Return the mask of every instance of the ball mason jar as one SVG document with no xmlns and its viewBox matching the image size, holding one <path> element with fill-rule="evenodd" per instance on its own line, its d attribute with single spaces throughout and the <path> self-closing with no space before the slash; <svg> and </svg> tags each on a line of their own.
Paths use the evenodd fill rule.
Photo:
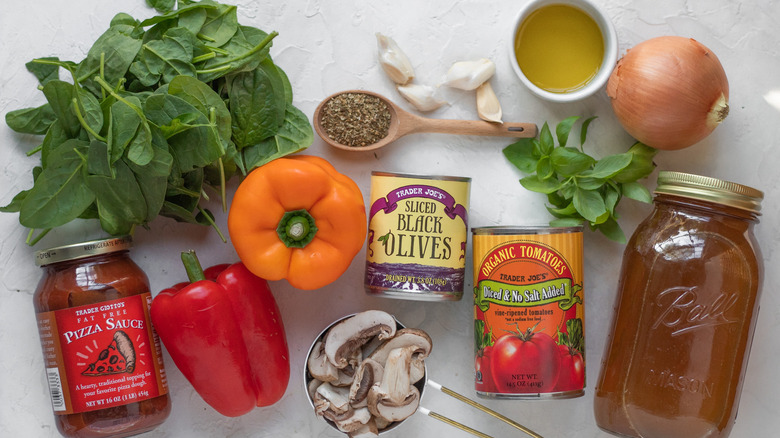
<svg viewBox="0 0 780 438">
<path fill-rule="evenodd" d="M 762 192 L 749 187 L 712 178 L 675 172 L 660 172 L 654 200 L 654 211 L 638 227 L 625 248 L 611 329 L 595 391 L 594 411 L 598 427 L 617 435 L 647 438 L 722 438 L 728 436 L 736 417 L 739 398 L 757 316 L 763 266 L 753 227 L 758 221 Z"/>
</svg>

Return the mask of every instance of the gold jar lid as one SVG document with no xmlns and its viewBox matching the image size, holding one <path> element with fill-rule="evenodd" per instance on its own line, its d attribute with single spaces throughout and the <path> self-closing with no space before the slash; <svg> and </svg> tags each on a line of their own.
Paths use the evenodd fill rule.
<svg viewBox="0 0 780 438">
<path fill-rule="evenodd" d="M 132 240 L 130 236 L 123 236 L 123 237 L 103 239 L 62 246 L 36 252 L 35 257 L 36 265 L 43 266 L 54 263 L 78 259 L 125 250 L 129 249 L 132 244 Z"/>
<path fill-rule="evenodd" d="M 764 195 L 762 191 L 743 185 L 714 178 L 672 171 L 660 171 L 658 176 L 656 194 L 665 194 L 712 202 L 748 211 L 759 215 L 762 200 Z"/>
</svg>

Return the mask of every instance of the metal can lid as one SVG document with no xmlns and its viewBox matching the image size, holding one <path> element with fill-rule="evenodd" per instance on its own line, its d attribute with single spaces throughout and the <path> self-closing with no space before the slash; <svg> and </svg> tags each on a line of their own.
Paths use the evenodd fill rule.
<svg viewBox="0 0 780 438">
<path fill-rule="evenodd" d="M 125 250 L 129 249 L 132 245 L 132 240 L 130 236 L 123 236 L 123 237 L 94 240 L 76 244 L 66 245 L 39 251 L 35 253 L 35 261 L 37 266 L 42 266 L 65 261 L 73 260 Z"/>
<path fill-rule="evenodd" d="M 660 171 L 657 183 L 656 194 L 665 194 L 700 200 L 711 202 L 748 211 L 758 215 L 761 208 L 761 202 L 764 196 L 763 192 L 748 186 L 714 178 L 672 171 Z"/>
</svg>

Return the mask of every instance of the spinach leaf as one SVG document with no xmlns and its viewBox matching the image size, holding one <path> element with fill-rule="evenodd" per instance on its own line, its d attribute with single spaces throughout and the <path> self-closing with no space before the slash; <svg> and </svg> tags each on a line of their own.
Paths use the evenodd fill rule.
<svg viewBox="0 0 780 438">
<path fill-rule="evenodd" d="M 231 140 L 231 115 L 225 103 L 219 95 L 210 87 L 206 84 L 194 78 L 186 76 L 178 76 L 169 83 L 167 93 L 181 98 L 196 108 L 203 115 L 210 119 L 212 111 L 214 112 L 214 124 L 219 136 L 226 145 Z"/>
<path fill-rule="evenodd" d="M 162 39 L 151 41 L 143 45 L 139 59 L 130 65 L 130 72 L 136 76 L 144 86 L 152 86 L 161 80 L 166 83 L 171 81 L 175 76 L 181 75 L 196 76 L 196 70 L 192 63 L 195 37 L 188 29 L 177 27 L 167 30 Z"/>
<path fill-rule="evenodd" d="M 101 95 L 101 87 L 92 79 L 99 73 L 103 79 L 110 84 L 118 84 L 126 74 L 133 61 L 141 48 L 142 42 L 133 36 L 135 27 L 124 24 L 118 24 L 111 27 L 99 37 L 90 49 L 85 59 L 79 63 L 75 73 L 77 80 L 85 87 L 96 95 Z"/>
<path fill-rule="evenodd" d="M 194 169 L 201 168 L 219 159 L 224 153 L 224 148 L 218 136 L 212 128 L 210 121 L 193 106 L 183 99 L 169 94 L 156 94 L 149 97 L 144 104 L 144 111 L 149 121 L 162 129 L 183 123 L 180 117 L 185 116 L 189 118 L 195 116 L 195 124 L 185 123 L 190 128 L 177 133 L 168 139 L 169 146 L 177 167 L 181 173 L 186 173 Z"/>
<path fill-rule="evenodd" d="M 146 0 L 146 3 L 158 11 L 163 13 L 170 12 L 174 9 L 176 0 Z"/>
<path fill-rule="evenodd" d="M 50 104 L 47 103 L 36 108 L 29 108 L 11 111 L 6 114 L 5 119 L 8 126 L 13 130 L 20 133 L 40 135 L 45 134 L 51 125 L 57 118 Z"/>
<path fill-rule="evenodd" d="M 132 96 L 116 102 L 111 106 L 111 116 L 107 141 L 109 147 L 111 163 L 115 163 L 126 153 L 129 160 L 141 166 L 145 165 L 153 159 L 154 153 L 152 149 L 152 137 L 149 124 L 146 117 L 140 115 L 142 103 L 137 97 Z"/>
<path fill-rule="evenodd" d="M 166 140 L 158 130 L 152 129 L 153 158 L 148 163 L 142 166 L 128 160 L 126 164 L 134 174 L 136 180 L 145 200 L 147 215 L 143 222 L 146 223 L 150 222 L 160 213 L 167 191 L 168 178 L 171 172 L 173 161 L 173 157 L 168 151 L 168 146 Z"/>
<path fill-rule="evenodd" d="M 94 192 L 101 226 L 105 231 L 113 235 L 129 234 L 135 224 L 144 223 L 147 217 L 146 204 L 144 196 L 132 172 L 122 159 L 114 163 L 114 176 L 90 175 L 86 178 L 87 186 Z"/>
<path fill-rule="evenodd" d="M 268 56 L 273 39 L 277 33 L 268 34 L 261 30 L 250 27 L 240 26 L 233 38 L 226 44 L 220 48 L 219 56 L 207 59 L 198 65 L 198 79 L 204 82 L 210 82 L 229 74 L 244 71 L 251 71 L 258 67 L 260 62 Z"/>
<path fill-rule="evenodd" d="M 73 110 L 72 102 L 76 95 L 76 89 L 74 85 L 64 81 L 58 80 L 52 80 L 42 87 L 42 91 L 48 102 L 51 109 L 57 118 L 61 126 L 69 138 L 76 138 L 82 128 L 79 120 Z"/>
<path fill-rule="evenodd" d="M 199 37 L 204 39 L 214 46 L 219 47 L 224 45 L 231 39 L 238 29 L 237 10 L 236 6 L 233 5 L 219 4 L 216 9 L 209 9 L 207 12 L 207 18 L 199 33 Z"/>
<path fill-rule="evenodd" d="M 41 85 L 45 85 L 49 81 L 59 79 L 59 66 L 53 63 L 43 63 L 39 61 L 50 61 L 57 62 L 60 60 L 56 57 L 44 57 L 37 60 L 31 61 L 25 64 L 27 70 L 35 75 Z"/>
<path fill-rule="evenodd" d="M 233 75 L 227 78 L 226 84 L 232 119 L 233 138 L 239 150 L 249 146 L 257 144 L 266 139 L 275 135 L 284 121 L 287 107 L 283 80 L 277 69 L 270 58 L 266 58 L 257 69 L 251 72 L 244 72 Z"/>
<path fill-rule="evenodd" d="M 298 108 L 288 104 L 284 123 L 278 133 L 274 136 L 243 150 L 243 161 L 247 172 L 280 157 L 298 152 L 310 146 L 313 140 L 313 132 L 307 117 Z"/>
<path fill-rule="evenodd" d="M 49 158 L 51 162 L 41 173 L 36 180 L 34 185 L 20 205 L 20 222 L 23 226 L 35 229 L 48 229 L 63 225 L 78 217 L 95 200 L 95 195 L 85 184 L 84 159 L 88 146 L 88 142 L 72 139 L 63 143 L 51 152 Z"/>
<path fill-rule="evenodd" d="M 202 0 L 198 2 L 185 5 L 177 9 L 158 16 L 152 17 L 141 22 L 141 26 L 144 27 L 152 26 L 165 21 L 177 19 L 180 15 L 192 10 L 201 8 L 206 9 L 214 9 L 217 7 L 218 3 L 212 0 Z"/>
</svg>

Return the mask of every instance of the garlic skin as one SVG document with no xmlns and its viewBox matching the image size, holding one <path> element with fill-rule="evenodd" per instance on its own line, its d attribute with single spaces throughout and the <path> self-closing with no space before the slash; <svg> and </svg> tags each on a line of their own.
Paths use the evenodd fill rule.
<svg viewBox="0 0 780 438">
<path fill-rule="evenodd" d="M 435 110 L 447 103 L 447 102 L 436 97 L 436 90 L 433 86 L 414 84 L 409 84 L 405 85 L 398 85 L 397 88 L 398 92 L 418 110 L 423 112 L 427 112 Z"/>
<path fill-rule="evenodd" d="M 408 58 L 393 39 L 380 33 L 376 33 L 379 63 L 389 78 L 398 85 L 405 85 L 415 77 L 414 70 Z"/>
<path fill-rule="evenodd" d="M 444 84 L 451 87 L 468 91 L 474 90 L 491 78 L 494 74 L 496 69 L 495 64 L 490 60 L 486 58 L 482 58 L 474 61 L 462 61 L 454 63 L 448 71 L 446 75 Z"/>
<path fill-rule="evenodd" d="M 476 97 L 477 111 L 480 118 L 486 121 L 491 122 L 502 123 L 502 111 L 500 103 L 489 81 L 486 81 L 476 89 Z"/>
</svg>

